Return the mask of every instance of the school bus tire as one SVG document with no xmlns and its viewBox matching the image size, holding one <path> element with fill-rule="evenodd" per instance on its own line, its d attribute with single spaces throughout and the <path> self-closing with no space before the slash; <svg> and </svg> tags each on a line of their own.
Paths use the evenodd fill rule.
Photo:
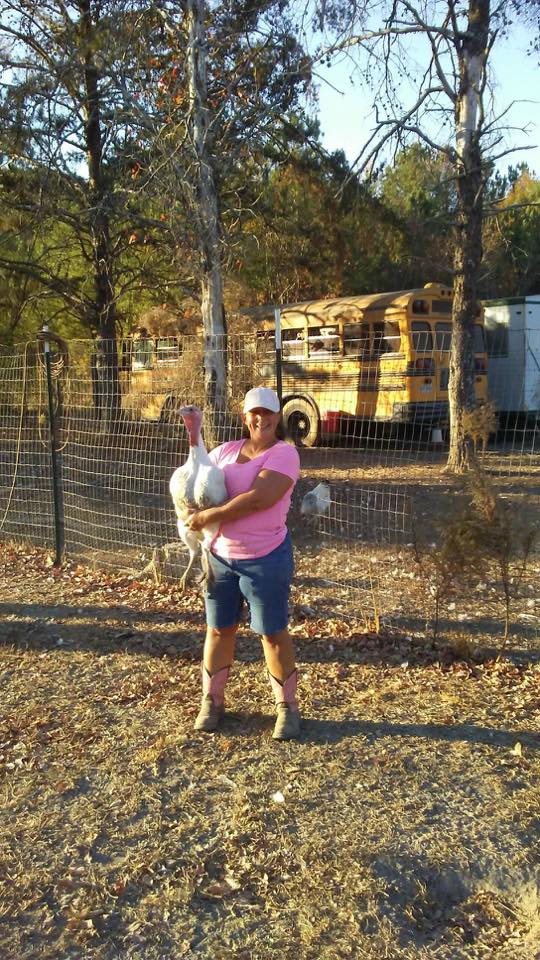
<svg viewBox="0 0 540 960">
<path fill-rule="evenodd" d="M 283 408 L 283 418 L 287 432 L 296 445 L 302 447 L 311 447 L 316 446 L 320 439 L 321 431 L 321 426 L 319 413 L 314 404 L 302 398 L 298 397 L 286 401 Z"/>
</svg>

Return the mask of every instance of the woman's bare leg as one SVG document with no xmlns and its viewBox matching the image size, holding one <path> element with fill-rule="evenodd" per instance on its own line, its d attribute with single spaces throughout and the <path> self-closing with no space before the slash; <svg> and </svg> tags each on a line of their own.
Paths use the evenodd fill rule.
<svg viewBox="0 0 540 960">
<path fill-rule="evenodd" d="M 230 666 L 234 658 L 235 649 L 238 624 L 228 628 L 219 628 L 207 627 L 203 653 L 203 664 L 208 673 L 212 675 L 216 673 L 223 668 Z"/>
<path fill-rule="evenodd" d="M 275 634 L 262 636 L 262 641 L 265 659 L 270 674 L 276 679 L 282 682 L 288 678 L 295 670 L 295 656 L 293 643 L 287 628 Z"/>
</svg>

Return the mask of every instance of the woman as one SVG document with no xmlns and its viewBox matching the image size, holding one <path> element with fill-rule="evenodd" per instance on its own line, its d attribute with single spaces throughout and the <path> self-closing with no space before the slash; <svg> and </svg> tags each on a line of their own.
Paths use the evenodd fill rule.
<svg viewBox="0 0 540 960">
<path fill-rule="evenodd" d="M 203 693 L 201 708 L 195 724 L 197 730 L 214 731 L 222 719 L 224 708 L 224 691 L 234 654 L 236 637 L 244 601 L 249 604 L 252 629 L 261 635 L 264 654 L 277 707 L 277 716 L 273 737 L 280 740 L 297 739 L 300 729 L 300 716 L 296 699 L 297 674 L 293 646 L 288 630 L 288 600 L 293 571 L 292 545 L 286 525 L 286 518 L 300 467 L 297 449 L 285 442 L 279 398 L 273 389 L 258 387 L 247 392 L 243 406 L 243 422 L 248 434 L 247 438 L 223 444 L 210 453 L 211 460 L 224 471 L 229 500 L 222 505 L 191 514 L 186 523 L 195 532 L 212 523 L 220 524 L 210 560 L 214 577 L 205 596 L 207 627 L 202 667 Z"/>
</svg>

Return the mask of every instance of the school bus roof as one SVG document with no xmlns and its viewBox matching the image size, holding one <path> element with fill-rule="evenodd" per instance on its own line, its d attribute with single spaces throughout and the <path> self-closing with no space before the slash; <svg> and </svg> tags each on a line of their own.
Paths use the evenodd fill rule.
<svg viewBox="0 0 540 960">
<path fill-rule="evenodd" d="M 340 318 L 345 319 L 349 316 L 358 319 L 358 312 L 385 310 L 392 307 L 402 307 L 412 298 L 421 298 L 427 291 L 438 296 L 451 297 L 452 291 L 444 285 L 436 283 L 429 283 L 422 288 L 319 300 L 312 300 L 296 303 L 280 305 L 266 305 L 240 310 L 241 314 L 263 323 L 274 323 L 274 310 L 279 307 L 282 322 L 285 326 L 299 322 L 311 317 L 321 324 L 334 321 Z"/>
</svg>

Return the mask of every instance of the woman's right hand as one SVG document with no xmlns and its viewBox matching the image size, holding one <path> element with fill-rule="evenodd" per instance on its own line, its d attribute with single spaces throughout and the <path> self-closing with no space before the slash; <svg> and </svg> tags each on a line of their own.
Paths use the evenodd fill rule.
<svg viewBox="0 0 540 960">
<path fill-rule="evenodd" d="M 209 508 L 209 509 L 198 511 L 192 511 L 185 523 L 187 528 L 195 532 L 200 532 L 203 528 L 211 523 L 215 522 L 215 513 L 218 508 Z"/>
</svg>

